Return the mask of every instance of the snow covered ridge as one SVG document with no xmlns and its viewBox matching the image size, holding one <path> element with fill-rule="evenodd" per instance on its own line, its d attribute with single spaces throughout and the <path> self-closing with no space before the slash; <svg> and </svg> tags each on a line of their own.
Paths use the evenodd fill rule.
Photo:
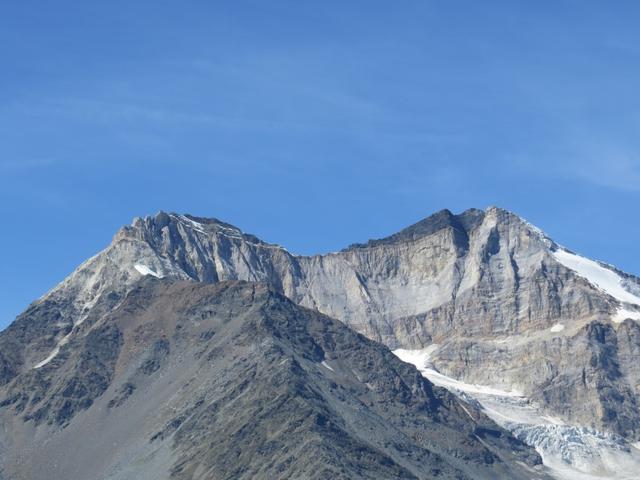
<svg viewBox="0 0 640 480">
<path fill-rule="evenodd" d="M 546 233 L 539 228 L 527 221 L 523 219 L 521 219 L 525 226 L 544 243 L 547 247 L 551 248 L 554 244 L 554 243 Z"/>
<path fill-rule="evenodd" d="M 172 214 L 168 216 L 191 230 L 206 235 L 210 235 L 214 232 L 236 240 L 241 240 L 254 245 L 258 245 L 263 248 L 269 248 L 281 250 L 288 252 L 287 249 L 280 245 L 263 242 L 253 235 L 244 233 L 238 228 L 217 219 L 202 219 L 207 223 L 202 223 L 195 220 L 190 216 L 182 214 Z"/>
<path fill-rule="evenodd" d="M 419 371 L 435 385 L 446 388 L 466 402 L 480 409 L 497 423 L 525 443 L 535 448 L 542 458 L 544 465 L 548 467 L 551 475 L 560 480 L 637 480 L 640 467 L 640 445 L 630 445 L 623 437 L 589 428 L 566 424 L 561 420 L 548 416 L 536 405 L 517 391 L 508 391 L 488 386 L 465 383 L 444 375 L 437 371 L 431 361 L 431 356 L 438 349 L 438 344 L 433 344 L 422 350 L 409 350 L 399 349 L 392 352 L 400 359 L 417 367 Z"/>
<path fill-rule="evenodd" d="M 611 320 L 616 323 L 620 323 L 629 318 L 640 322 L 640 284 L 631 286 L 631 282 L 616 272 L 615 267 L 604 264 L 573 253 L 567 249 L 558 245 L 541 229 L 519 217 L 526 227 L 544 243 L 548 248 L 552 249 L 552 255 L 557 261 L 587 280 L 593 285 L 624 304 L 630 304 L 638 307 L 638 311 L 621 306 Z M 563 325 L 558 324 L 551 328 L 551 332 L 558 333 L 564 329 Z"/>
<path fill-rule="evenodd" d="M 603 265 L 597 262 L 575 254 L 563 248 L 558 248 L 552 252 L 554 258 L 565 267 L 568 268 L 587 280 L 593 285 L 624 304 L 630 304 L 640 308 L 640 295 L 631 292 L 627 285 L 628 281 L 614 270 Z M 627 308 L 621 306 L 612 320 L 617 323 L 621 322 L 628 318 L 640 321 L 640 312 Z"/>
<path fill-rule="evenodd" d="M 204 225 L 200 223 L 193 220 L 189 218 L 184 215 L 174 216 L 176 215 L 170 215 L 180 221 L 184 222 L 185 223 L 191 228 L 201 233 L 207 234 L 205 233 L 207 233 L 204 229 Z"/>
</svg>

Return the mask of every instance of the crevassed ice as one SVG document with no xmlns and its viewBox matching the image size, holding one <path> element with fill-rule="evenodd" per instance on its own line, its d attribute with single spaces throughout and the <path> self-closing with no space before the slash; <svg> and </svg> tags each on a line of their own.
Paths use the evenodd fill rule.
<svg viewBox="0 0 640 480">
<path fill-rule="evenodd" d="M 551 475 L 560 480 L 637 480 L 640 469 L 640 444 L 630 444 L 622 437 L 590 428 L 567 424 L 558 419 L 548 416 L 526 397 L 514 391 L 507 391 L 489 386 L 470 384 L 462 382 L 442 374 L 435 369 L 431 360 L 432 353 L 439 347 L 436 343 L 423 350 L 408 350 L 400 349 L 393 352 L 400 359 L 417 367 L 420 372 L 434 384 L 446 388 L 466 402 L 476 406 L 501 426 L 509 430 L 518 438 L 535 449 L 541 456 Z"/>
</svg>

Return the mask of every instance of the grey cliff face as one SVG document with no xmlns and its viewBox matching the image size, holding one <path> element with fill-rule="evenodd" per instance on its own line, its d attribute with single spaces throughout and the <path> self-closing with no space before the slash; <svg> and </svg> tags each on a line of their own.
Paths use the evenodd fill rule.
<svg viewBox="0 0 640 480">
<path fill-rule="evenodd" d="M 457 215 L 444 210 L 389 237 L 351 246 L 338 253 L 300 257 L 218 220 L 165 213 L 138 219 L 118 232 L 109 247 L 80 266 L 70 277 L 32 305 L 0 337 L 0 386 L 33 381 L 41 369 L 64 360 L 67 346 L 76 345 L 96 320 L 120 307 L 144 275 L 209 283 L 239 280 L 264 283 L 296 303 L 340 320 L 358 332 L 393 349 L 432 348 L 431 360 L 440 372 L 463 381 L 523 392 L 548 412 L 571 423 L 613 432 L 631 440 L 640 440 L 640 414 L 637 409 L 640 392 L 640 308 L 633 298 L 640 296 L 640 280 L 604 264 L 586 266 L 619 278 L 621 291 L 609 291 L 580 273 L 583 261 L 513 213 L 493 207 L 485 211 L 473 209 Z M 60 406 L 51 405 L 42 418 L 55 418 Z M 83 387 L 100 395 L 100 383 L 87 385 Z M 25 413 L 36 415 L 37 410 L 25 405 Z M 100 359 L 108 373 L 108 360 Z M 120 393 L 126 397 L 129 386 Z"/>
<path fill-rule="evenodd" d="M 10 438 L 0 453 L 0 478 L 15 479 L 194 479 L 306 478 L 311 479 L 428 479 L 544 478 L 539 455 L 472 407 L 422 377 L 415 368 L 397 359 L 388 349 L 356 333 L 337 321 L 299 306 L 262 284 L 226 281 L 216 285 L 149 278 L 138 279 L 116 309 L 86 318 L 79 330 L 47 365 L 20 373 L 0 389 L 2 438 Z"/>
</svg>

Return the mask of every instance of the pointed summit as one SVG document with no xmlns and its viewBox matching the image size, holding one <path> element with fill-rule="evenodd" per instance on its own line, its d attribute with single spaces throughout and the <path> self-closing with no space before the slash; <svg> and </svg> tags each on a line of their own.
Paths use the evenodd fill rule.
<svg viewBox="0 0 640 480">
<path fill-rule="evenodd" d="M 465 234 L 479 225 L 482 221 L 484 217 L 484 212 L 477 209 L 469 209 L 460 214 L 454 215 L 449 209 L 443 209 L 392 235 L 381 239 L 371 240 L 364 244 L 354 244 L 346 249 L 375 247 L 380 245 L 391 244 L 401 242 L 413 241 L 419 238 L 431 235 L 443 229 L 449 228 L 453 228 Z"/>
</svg>

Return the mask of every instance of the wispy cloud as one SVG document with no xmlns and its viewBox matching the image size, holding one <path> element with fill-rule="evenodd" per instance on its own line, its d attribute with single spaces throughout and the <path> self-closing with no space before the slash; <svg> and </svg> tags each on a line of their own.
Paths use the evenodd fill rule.
<svg viewBox="0 0 640 480">
<path fill-rule="evenodd" d="M 55 164 L 55 159 L 51 158 L 30 158 L 26 159 L 18 159 L 0 160 L 0 171 L 7 173 L 8 172 L 19 172 L 36 170 L 49 167 Z"/>
<path fill-rule="evenodd" d="M 55 158 L 48 157 L 31 158 L 0 160 L 0 197 L 11 202 L 19 202 L 23 204 L 27 202 L 37 202 L 41 205 L 47 205 L 53 207 L 62 207 L 67 205 L 66 193 L 53 183 L 48 180 L 50 168 L 58 164 Z"/>
<path fill-rule="evenodd" d="M 163 127 L 172 126 L 188 127 L 195 126 L 218 128 L 229 130 L 253 130 L 260 131 L 317 129 L 318 125 L 309 125 L 301 122 L 239 115 L 220 114 L 212 112 L 190 111 L 185 109 L 148 105 L 138 102 L 106 99 L 74 98 L 69 97 L 52 100 L 39 105 L 30 105 L 23 108 L 26 113 L 53 117 L 57 118 L 66 117 L 94 123 L 111 124 L 121 124 L 125 122 L 141 125 L 150 126 L 154 125 Z"/>
<path fill-rule="evenodd" d="M 585 141 L 580 145 L 574 145 L 570 148 L 563 148 L 552 151 L 538 151 L 535 155 L 523 154 L 508 157 L 507 162 L 514 173 L 537 176 L 552 176 L 570 181 L 576 181 L 623 191 L 635 192 L 640 191 L 640 151 L 619 145 L 612 145 L 606 142 L 598 143 Z"/>
<path fill-rule="evenodd" d="M 591 183 L 620 190 L 633 191 L 640 191 L 640 153 L 620 151 L 616 149 L 598 152 L 594 152 L 587 156 L 575 160 L 572 164 L 573 173 L 577 178 L 581 178 Z"/>
<path fill-rule="evenodd" d="M 549 162 L 557 172 L 569 178 L 608 188 L 624 191 L 640 191 L 640 149 L 626 138 L 618 138 L 613 134 L 594 134 L 592 129 L 585 129 L 568 136 L 568 143 L 565 152 L 564 158 L 557 155 L 552 155 Z"/>
</svg>

